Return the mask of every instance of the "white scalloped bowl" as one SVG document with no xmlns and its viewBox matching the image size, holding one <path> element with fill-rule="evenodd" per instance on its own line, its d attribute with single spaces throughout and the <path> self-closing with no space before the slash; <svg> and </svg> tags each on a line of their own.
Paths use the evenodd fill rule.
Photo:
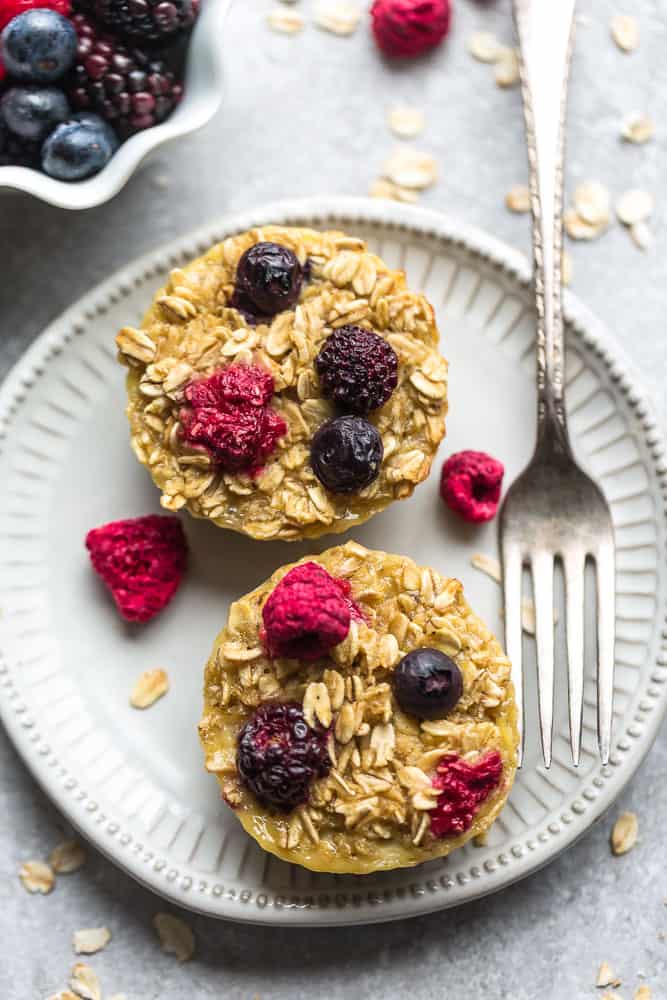
<svg viewBox="0 0 667 1000">
<path fill-rule="evenodd" d="M 103 204 L 119 192 L 143 160 L 156 149 L 167 142 L 190 133 L 205 125 L 217 111 L 222 101 L 223 85 L 223 69 L 222 60 L 224 19 L 233 0 L 203 0 L 201 13 L 192 35 L 186 73 L 184 98 L 176 110 L 165 122 L 137 134 L 124 143 L 102 171 L 89 179 L 77 182 L 59 181 L 33 169 L 14 166 L 0 167 L 0 192 L 4 189 L 23 191 L 57 207 L 72 209 L 84 209 Z"/>
</svg>

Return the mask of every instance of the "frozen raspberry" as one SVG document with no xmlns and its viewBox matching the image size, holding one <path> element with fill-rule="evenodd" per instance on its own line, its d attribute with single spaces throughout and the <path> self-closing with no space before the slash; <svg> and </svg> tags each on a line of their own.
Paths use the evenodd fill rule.
<svg viewBox="0 0 667 1000">
<path fill-rule="evenodd" d="M 499 751 L 491 751 L 478 760 L 475 764 L 471 764 L 454 755 L 442 758 L 432 784 L 440 790 L 436 807 L 431 813 L 430 829 L 434 836 L 441 837 L 460 834 L 469 829 L 479 806 L 500 784 L 503 767 Z"/>
<path fill-rule="evenodd" d="M 66 17 L 70 14 L 71 6 L 69 0 L 0 0 L 0 31 L 16 16 L 29 10 L 36 8 L 52 10 Z"/>
<path fill-rule="evenodd" d="M 181 413 L 184 441 L 196 447 L 203 447 L 225 470 L 247 472 L 252 475 L 259 473 L 265 460 L 273 451 L 279 438 L 287 432 L 287 425 L 281 416 L 269 405 L 274 391 L 274 381 L 271 374 L 258 366 L 235 364 L 215 373 L 207 378 L 191 382 L 184 392 L 188 404 Z"/>
<path fill-rule="evenodd" d="M 187 543 L 180 521 L 173 516 L 150 515 L 113 522 L 87 532 L 86 543 L 93 567 L 110 590 L 122 617 L 131 622 L 147 622 L 167 605 L 178 588 L 185 569 L 187 557 Z"/>
<path fill-rule="evenodd" d="M 310 783 L 317 777 L 325 777 L 329 772 L 331 764 L 327 748 L 327 732 L 313 730 L 306 723 L 301 706 L 294 702 L 283 703 L 269 702 L 259 707 L 242 728 L 238 736 L 237 767 L 241 780 L 264 806 L 287 812 L 308 801 Z"/>
<path fill-rule="evenodd" d="M 401 58 L 417 56 L 437 46 L 448 33 L 451 19 L 451 0 L 375 0 L 371 9 L 372 29 L 378 46 L 386 56 Z"/>
<path fill-rule="evenodd" d="M 334 401 L 343 411 L 365 414 L 382 406 L 390 397 L 396 387 L 398 378 L 398 359 L 391 345 L 375 332 L 356 326 L 342 326 L 328 337 L 316 358 L 315 366 L 321 382 L 323 394 Z"/>
<path fill-rule="evenodd" d="M 503 464 L 485 453 L 473 451 L 464 451 L 453 454 L 445 462 L 442 468 L 440 486 L 440 494 L 445 503 L 465 520 L 474 523 L 481 523 L 491 520 L 496 514 L 500 498 L 504 471 Z"/>
<path fill-rule="evenodd" d="M 340 583 L 315 562 L 306 562 L 289 571 L 276 586 L 265 603 L 262 611 L 265 643 L 271 656 L 281 656 L 303 660 L 316 660 L 345 639 L 350 628 L 351 612 L 348 600 L 350 596 L 341 590 Z"/>
</svg>

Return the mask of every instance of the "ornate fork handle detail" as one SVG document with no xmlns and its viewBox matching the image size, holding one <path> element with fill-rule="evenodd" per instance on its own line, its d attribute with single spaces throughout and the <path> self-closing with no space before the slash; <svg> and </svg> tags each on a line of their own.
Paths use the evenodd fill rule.
<svg viewBox="0 0 667 1000">
<path fill-rule="evenodd" d="M 564 132 L 567 83 L 572 51 L 575 0 L 514 0 L 514 17 L 519 38 L 523 101 L 529 160 L 537 314 L 537 336 L 538 450 L 545 437 L 570 454 L 563 395 L 564 348 L 561 281 Z"/>
</svg>

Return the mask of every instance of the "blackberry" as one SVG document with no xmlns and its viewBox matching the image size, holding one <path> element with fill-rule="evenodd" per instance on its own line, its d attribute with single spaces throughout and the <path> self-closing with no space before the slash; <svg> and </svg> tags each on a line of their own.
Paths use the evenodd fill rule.
<svg viewBox="0 0 667 1000">
<path fill-rule="evenodd" d="M 315 365 L 325 397 L 331 398 L 343 411 L 364 414 L 383 406 L 393 393 L 398 381 L 398 358 L 390 344 L 375 332 L 357 326 L 349 325 L 338 329 L 327 338 L 316 359 Z"/>
<path fill-rule="evenodd" d="M 382 439 L 375 426 L 361 416 L 342 416 L 325 423 L 319 428 L 312 439 L 310 460 L 313 471 L 325 488 L 334 493 L 345 493 L 358 492 L 371 483 L 378 475 L 384 453 Z"/>
<path fill-rule="evenodd" d="M 281 703 L 269 702 L 259 707 L 242 728 L 238 736 L 237 769 L 244 784 L 264 806 L 287 812 L 308 801 L 310 783 L 317 777 L 325 777 L 329 772 L 331 764 L 327 748 L 327 732 L 311 729 L 306 722 L 301 705 L 294 702 Z"/>
<path fill-rule="evenodd" d="M 191 0 L 79 0 L 78 8 L 92 16 L 104 25 L 120 35 L 151 43 L 163 41 L 189 29 L 196 19 L 196 8 Z"/>
<path fill-rule="evenodd" d="M 292 250 L 279 244 L 268 242 L 261 242 L 252 246 L 242 254 L 237 266 L 235 286 L 232 305 L 244 313 L 257 318 L 274 315 L 294 305 L 299 296 L 303 279 L 303 270 L 298 259 Z"/>
<path fill-rule="evenodd" d="M 72 18 L 79 40 L 76 62 L 66 81 L 66 89 L 72 108 L 94 111 L 112 125 L 122 140 L 167 118 L 182 97 L 182 86 L 164 60 L 149 50 L 123 46 L 110 34 L 100 33 L 94 24 L 80 13 Z"/>
<path fill-rule="evenodd" d="M 421 719 L 441 719 L 451 711 L 459 700 L 463 691 L 463 679 L 460 669 L 451 658 L 437 649 L 427 648 L 418 648 L 403 657 L 396 668 L 393 677 L 394 694 L 399 705 L 404 711 Z"/>
</svg>

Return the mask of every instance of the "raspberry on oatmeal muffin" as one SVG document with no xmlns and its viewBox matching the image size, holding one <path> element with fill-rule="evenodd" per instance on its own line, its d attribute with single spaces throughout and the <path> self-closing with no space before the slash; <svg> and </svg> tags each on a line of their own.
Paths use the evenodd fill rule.
<svg viewBox="0 0 667 1000">
<path fill-rule="evenodd" d="M 516 771 L 518 738 L 510 665 L 497 640 L 467 605 L 461 584 L 400 556 L 366 549 L 354 541 L 277 570 L 267 582 L 234 603 L 206 666 L 203 716 L 199 728 L 207 769 L 216 776 L 223 796 L 245 829 L 266 851 L 313 870 L 357 874 L 410 866 L 445 855 L 488 829 L 506 802 Z"/>
<path fill-rule="evenodd" d="M 269 226 L 232 236 L 186 266 L 171 272 L 166 286 L 157 293 L 140 328 L 124 327 L 118 335 L 119 360 L 127 367 L 128 413 L 132 448 L 161 491 L 161 505 L 172 512 L 185 507 L 191 514 L 260 539 L 296 540 L 346 530 L 363 522 L 396 499 L 407 498 L 426 477 L 444 432 L 447 407 L 447 361 L 438 353 L 439 336 L 432 307 L 422 295 L 408 289 L 403 272 L 391 270 L 358 239 L 339 232 Z"/>
</svg>

